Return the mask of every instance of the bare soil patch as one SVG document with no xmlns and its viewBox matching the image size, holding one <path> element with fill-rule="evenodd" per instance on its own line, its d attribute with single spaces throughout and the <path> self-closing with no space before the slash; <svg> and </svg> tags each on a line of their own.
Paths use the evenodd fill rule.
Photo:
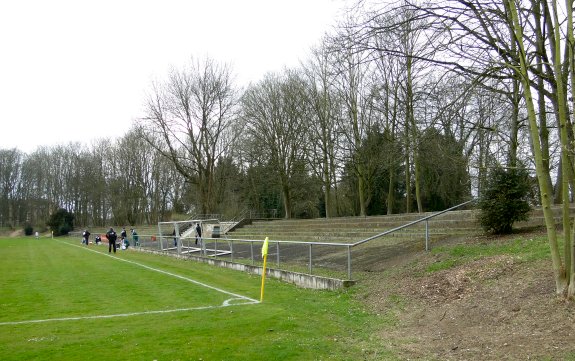
<svg viewBox="0 0 575 361">
<path fill-rule="evenodd" d="M 372 311 L 378 313 L 394 313 L 397 320 L 396 327 L 383 327 L 378 336 L 381 341 L 396 350 L 402 359 L 409 360 L 575 360 L 575 304 L 556 295 L 551 260 L 528 262 L 509 256 L 502 255 L 488 257 L 449 269 L 430 273 L 423 272 L 427 266 L 438 261 L 438 255 L 422 252 L 399 256 L 380 267 L 390 271 L 370 273 L 359 295 Z M 491 239 L 487 237 L 476 237 L 465 242 L 505 242 L 507 239 Z"/>
<path fill-rule="evenodd" d="M 23 230 L 13 230 L 15 231 L 11 231 L 9 234 L 10 237 L 20 237 L 24 235 L 24 234 Z"/>
</svg>

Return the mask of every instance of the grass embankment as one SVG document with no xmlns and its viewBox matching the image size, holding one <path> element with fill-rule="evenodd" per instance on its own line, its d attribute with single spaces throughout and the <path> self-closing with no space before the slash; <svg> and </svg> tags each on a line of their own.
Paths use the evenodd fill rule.
<svg viewBox="0 0 575 361">
<path fill-rule="evenodd" d="M 500 255 L 506 255 L 516 257 L 519 261 L 530 262 L 550 258 L 550 254 L 549 245 L 546 237 L 537 233 L 532 237 L 523 237 L 519 235 L 515 237 L 511 235 L 499 238 L 491 237 L 484 240 L 478 243 L 472 243 L 449 246 L 442 246 L 432 249 L 431 254 L 440 256 L 441 261 L 431 264 L 427 269 L 428 273 L 444 269 L 447 269 L 485 257 Z M 560 243 L 562 244 L 562 239 L 559 239 Z"/>
</svg>

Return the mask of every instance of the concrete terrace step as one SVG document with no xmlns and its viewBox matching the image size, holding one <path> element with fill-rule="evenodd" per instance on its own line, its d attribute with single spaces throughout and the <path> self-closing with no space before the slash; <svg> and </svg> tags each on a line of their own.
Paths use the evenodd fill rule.
<svg viewBox="0 0 575 361">
<path fill-rule="evenodd" d="M 257 220 L 252 222 L 252 226 L 263 227 L 261 226 L 278 227 L 299 226 L 306 227 L 310 226 L 319 227 L 330 227 L 335 225 L 342 226 L 347 224 L 355 226 L 360 225 L 367 225 L 372 224 L 379 225 L 404 224 L 421 219 L 430 214 L 421 214 L 411 215 L 401 216 L 383 216 L 361 217 L 343 217 L 324 219 L 293 219 L 273 220 L 267 221 Z M 444 215 L 433 218 L 428 221 L 431 223 L 452 222 L 463 222 L 476 221 L 476 216 L 470 213 L 461 218 L 461 216 L 448 218 Z"/>
<path fill-rule="evenodd" d="M 287 223 L 292 223 L 300 225 L 304 224 L 321 226 L 335 223 L 340 224 L 347 223 L 358 224 L 374 222 L 388 222 L 405 224 L 411 221 L 418 220 L 427 216 L 435 214 L 433 211 L 426 213 L 415 213 L 391 215 L 385 215 L 361 217 L 340 217 L 328 218 L 300 219 L 287 219 L 265 220 L 254 220 L 252 224 L 259 224 L 272 223 L 276 225 Z M 476 222 L 480 210 L 466 210 L 462 211 L 451 211 L 430 219 L 429 223 L 443 221 L 451 222 L 461 220 L 466 222 L 471 221 Z M 543 212 L 541 208 L 534 208 L 530 214 L 530 218 L 536 219 L 543 218 Z M 553 207 L 552 210 L 556 219 L 562 216 L 560 207 Z M 571 208 L 571 213 L 575 215 L 575 204 Z"/>
<path fill-rule="evenodd" d="M 354 243 L 365 239 L 369 237 L 348 237 L 332 236 L 310 235 L 305 236 L 267 236 L 271 242 L 277 241 L 300 242 L 316 242 L 339 243 Z M 416 240 L 425 238 L 425 234 L 418 234 L 420 235 L 405 236 L 401 237 L 396 235 L 388 235 L 377 238 L 383 240 L 396 242 Z M 266 236 L 261 235 L 249 235 L 245 237 L 229 237 L 229 239 L 238 240 L 263 240 Z M 448 236 L 454 236 L 454 234 L 431 234 L 428 236 L 432 239 L 441 239 Z"/>
<path fill-rule="evenodd" d="M 264 232 L 273 233 L 281 232 L 282 233 L 290 232 L 296 233 L 301 232 L 308 233 L 313 232 L 325 234 L 348 232 L 354 232 L 381 233 L 404 225 L 407 223 L 397 222 L 375 223 L 333 223 L 329 225 L 321 224 L 305 224 L 291 223 L 271 224 L 266 224 L 255 223 L 236 229 L 233 233 L 250 233 L 255 231 L 258 233 Z M 474 221 L 456 221 L 446 220 L 442 221 L 428 222 L 428 230 L 433 231 L 440 229 L 452 229 L 456 230 L 477 229 L 480 225 Z M 417 232 L 425 230 L 426 226 L 425 222 L 421 222 L 402 229 L 401 232 Z"/>
<path fill-rule="evenodd" d="M 370 237 L 374 235 L 386 232 L 388 230 L 382 229 L 372 229 L 368 230 L 362 229 L 357 229 L 345 228 L 347 229 L 331 230 L 328 232 L 322 232 L 315 230 L 301 231 L 303 230 L 296 231 L 276 229 L 274 232 L 268 232 L 268 237 L 272 236 L 281 237 L 285 236 L 296 237 L 310 236 L 311 235 L 326 237 L 341 237 L 366 238 Z M 477 231 L 477 228 L 429 228 L 429 234 L 464 234 Z M 389 234 L 388 236 L 394 236 L 399 237 L 416 235 L 416 237 L 425 233 L 425 229 L 414 229 L 406 228 Z M 261 236 L 265 230 L 253 229 L 246 229 L 239 231 L 239 230 L 229 234 L 231 234 L 243 237 L 252 236 Z"/>
<path fill-rule="evenodd" d="M 366 232 L 374 232 L 378 233 L 405 225 L 405 223 L 397 222 L 391 223 L 351 224 L 353 223 L 324 225 L 302 224 L 293 223 L 288 225 L 284 224 L 254 224 L 248 225 L 237 229 L 233 232 L 238 232 L 249 231 L 255 229 L 259 232 L 263 231 L 272 232 L 280 231 L 299 232 L 308 232 L 312 231 L 323 233 L 338 232 L 344 232 L 347 230 L 362 230 Z M 441 222 L 428 222 L 429 230 L 446 228 L 453 229 L 474 229 L 480 226 L 477 222 L 449 221 Z M 424 230 L 427 225 L 423 222 L 404 228 L 404 230 Z"/>
<path fill-rule="evenodd" d="M 354 242 L 365 239 L 423 218 L 434 213 L 428 213 L 420 214 L 414 213 L 412 214 L 388 215 L 364 217 L 347 217 L 307 219 L 258 220 L 228 233 L 226 237 L 234 239 L 259 240 L 268 237 L 273 240 L 323 242 Z M 430 237 L 435 239 L 456 236 L 475 235 L 483 232 L 478 221 L 479 210 L 465 210 L 448 212 L 428 220 L 428 229 Z M 420 222 L 382 237 L 399 241 L 425 238 L 426 222 Z M 543 213 L 541 209 L 536 209 L 531 212 L 529 221 L 514 223 L 514 228 L 539 226 L 544 224 Z M 560 217 L 560 210 L 553 208 L 556 219 Z"/>
<path fill-rule="evenodd" d="M 233 232 L 227 235 L 226 238 L 234 239 L 257 240 L 261 240 L 268 236 L 270 240 L 307 242 L 325 242 L 346 243 L 360 241 L 382 233 L 381 231 L 373 232 L 367 232 L 359 230 L 354 232 L 347 230 L 347 231 L 324 233 L 316 232 L 312 230 L 308 232 L 279 231 L 273 232 L 258 232 L 258 230 L 253 230 L 249 232 Z M 471 235 L 481 233 L 477 228 L 453 229 L 444 229 L 429 230 L 429 236 L 432 238 L 441 238 L 462 235 Z M 382 236 L 381 239 L 385 239 L 399 241 L 404 240 L 425 239 L 425 230 L 403 230 Z"/>
</svg>

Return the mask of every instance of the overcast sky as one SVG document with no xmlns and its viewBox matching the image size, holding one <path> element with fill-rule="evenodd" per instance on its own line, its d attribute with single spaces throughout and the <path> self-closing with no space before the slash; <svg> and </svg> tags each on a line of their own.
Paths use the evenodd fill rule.
<svg viewBox="0 0 575 361">
<path fill-rule="evenodd" d="M 239 84 L 243 86 L 261 79 L 265 73 L 297 65 L 308 57 L 310 48 L 318 44 L 323 34 L 334 26 L 346 2 L 341 0 L 61 0 L 16 0 L 0 2 L 0 97 L 1 149 L 18 148 L 29 153 L 41 145 L 49 146 L 77 141 L 87 144 L 97 138 L 123 136 L 142 113 L 145 96 L 153 79 L 164 79 L 170 66 L 181 67 L 192 57 L 209 57 L 219 62 L 231 64 Z"/>
</svg>

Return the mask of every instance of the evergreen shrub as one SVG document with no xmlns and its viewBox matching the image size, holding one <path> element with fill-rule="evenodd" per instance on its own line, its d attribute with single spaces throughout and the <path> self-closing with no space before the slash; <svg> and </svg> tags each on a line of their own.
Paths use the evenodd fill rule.
<svg viewBox="0 0 575 361">
<path fill-rule="evenodd" d="M 528 219 L 528 213 L 531 208 L 529 203 L 530 187 L 529 176 L 527 171 L 523 169 L 504 169 L 500 167 L 493 169 L 485 188 L 479 200 L 479 206 L 480 210 L 479 221 L 485 231 L 497 234 L 506 234 L 512 232 L 513 223 L 519 221 L 524 221 Z"/>
</svg>

